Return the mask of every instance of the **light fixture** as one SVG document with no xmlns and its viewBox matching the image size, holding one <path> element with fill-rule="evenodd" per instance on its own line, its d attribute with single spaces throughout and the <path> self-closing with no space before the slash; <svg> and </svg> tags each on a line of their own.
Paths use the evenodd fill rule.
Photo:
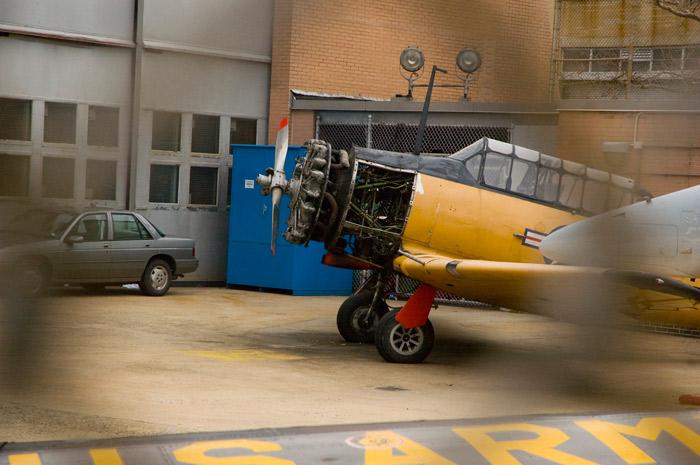
<svg viewBox="0 0 700 465">
<path fill-rule="evenodd" d="M 469 47 L 464 47 L 458 54 L 456 58 L 456 64 L 459 69 L 465 73 L 469 74 L 474 72 L 480 67 L 481 63 L 481 58 L 478 52 L 474 49 Z"/>
<path fill-rule="evenodd" d="M 404 95 L 397 94 L 397 97 L 406 98 L 413 98 L 412 92 L 414 87 L 431 87 L 434 85 L 416 84 L 414 83 L 422 76 L 425 59 L 422 51 L 417 47 L 407 47 L 401 53 L 399 60 L 401 76 L 408 81 L 408 93 Z M 455 64 L 457 77 L 463 81 L 463 85 L 451 84 L 435 84 L 434 87 L 462 87 L 464 91 L 463 98 L 467 101 L 467 96 L 470 78 L 470 74 L 478 70 L 481 64 L 481 58 L 479 53 L 473 48 L 469 47 L 465 47 L 457 54 Z M 444 73 L 445 71 L 435 68 Z"/>
<path fill-rule="evenodd" d="M 414 73 L 420 70 L 424 65 L 424 56 L 421 50 L 416 47 L 408 47 L 402 51 L 399 61 L 402 68 L 408 72 Z"/>
</svg>

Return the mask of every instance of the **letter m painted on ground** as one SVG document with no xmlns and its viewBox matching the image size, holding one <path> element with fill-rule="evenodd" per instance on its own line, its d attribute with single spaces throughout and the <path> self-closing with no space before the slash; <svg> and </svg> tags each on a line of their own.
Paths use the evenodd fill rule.
<svg viewBox="0 0 700 465">
<path fill-rule="evenodd" d="M 622 435 L 633 436 L 655 442 L 663 430 L 686 446 L 696 454 L 700 456 L 700 436 L 675 420 L 667 417 L 659 417 L 657 418 L 644 418 L 640 420 L 637 426 L 630 426 L 595 420 L 574 422 L 594 436 L 629 464 L 643 464 L 656 463 L 655 460 Z"/>
</svg>

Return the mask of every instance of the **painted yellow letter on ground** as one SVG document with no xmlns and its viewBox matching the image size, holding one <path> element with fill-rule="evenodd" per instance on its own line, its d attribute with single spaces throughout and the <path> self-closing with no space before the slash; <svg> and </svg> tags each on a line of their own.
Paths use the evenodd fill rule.
<svg viewBox="0 0 700 465">
<path fill-rule="evenodd" d="M 91 449 L 90 453 L 92 457 L 94 465 L 124 465 L 116 449 Z"/>
<path fill-rule="evenodd" d="M 217 457 L 206 454 L 216 449 L 231 449 L 240 448 L 250 450 L 254 452 L 265 452 L 280 451 L 281 447 L 277 443 L 249 440 L 225 440 L 223 441 L 215 441 L 195 443 L 177 450 L 173 454 L 178 461 L 189 464 L 198 465 L 295 465 L 294 462 L 274 457 L 255 455 L 251 456 Z"/>
<path fill-rule="evenodd" d="M 700 456 L 700 436 L 675 420 L 667 417 L 658 418 L 642 418 L 636 427 L 595 420 L 587 421 L 576 421 L 575 423 L 590 433 L 607 446 L 629 464 L 638 464 L 657 463 L 652 458 L 622 435 L 633 436 L 652 441 L 656 441 L 661 432 L 665 431 Z"/>
<path fill-rule="evenodd" d="M 395 433 L 391 431 L 379 431 L 375 432 L 367 432 L 364 439 L 359 442 L 366 444 L 365 457 L 365 465 L 457 465 L 453 462 L 446 459 L 429 449 L 417 443 Z M 396 449 L 406 455 L 394 455 L 392 451 Z"/>
<path fill-rule="evenodd" d="M 9 456 L 9 465 L 42 465 L 38 454 L 34 453 L 30 454 L 17 454 Z"/>
<path fill-rule="evenodd" d="M 535 456 L 543 458 L 562 465 L 597 465 L 595 463 L 559 450 L 554 448 L 570 439 L 566 434 L 555 428 L 529 424 L 509 424 L 479 427 L 457 428 L 453 430 L 468 442 L 491 463 L 497 465 L 522 465 L 509 451 L 520 450 Z M 534 439 L 496 441 L 488 434 L 493 433 L 511 432 L 518 431 L 534 433 L 539 436 Z"/>
</svg>

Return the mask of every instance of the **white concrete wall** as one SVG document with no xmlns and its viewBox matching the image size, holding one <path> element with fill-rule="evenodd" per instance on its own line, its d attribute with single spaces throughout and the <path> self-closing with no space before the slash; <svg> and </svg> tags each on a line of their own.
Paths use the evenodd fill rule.
<svg viewBox="0 0 700 465">
<path fill-rule="evenodd" d="M 0 0 L 0 25 L 28 28 L 53 34 L 57 32 L 98 36 L 107 39 L 125 40 L 129 41 L 133 39 L 134 8 L 135 0 L 110 0 L 106 1 L 84 0 L 41 0 L 37 1 L 21 0 Z"/>
</svg>

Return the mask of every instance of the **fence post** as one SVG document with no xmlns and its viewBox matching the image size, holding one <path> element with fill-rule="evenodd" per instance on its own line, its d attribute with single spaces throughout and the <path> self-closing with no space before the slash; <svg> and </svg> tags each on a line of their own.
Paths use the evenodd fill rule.
<svg viewBox="0 0 700 465">
<path fill-rule="evenodd" d="M 367 148 L 372 148 L 372 115 L 368 113 L 367 124 Z"/>
</svg>

